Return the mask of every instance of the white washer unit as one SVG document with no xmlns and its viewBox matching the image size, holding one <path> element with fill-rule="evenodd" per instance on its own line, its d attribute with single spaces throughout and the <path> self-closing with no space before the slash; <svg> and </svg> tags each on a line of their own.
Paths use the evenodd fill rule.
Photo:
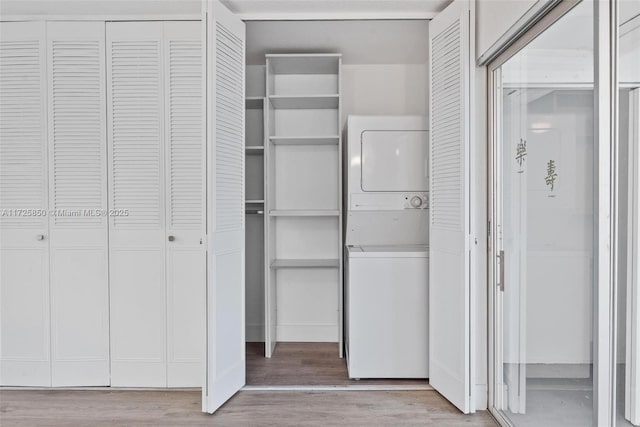
<svg viewBox="0 0 640 427">
<path fill-rule="evenodd" d="M 418 116 L 348 116 L 347 175 L 346 179 L 347 197 L 345 292 L 345 344 L 350 378 L 428 378 L 428 211 L 428 143 L 427 118 Z"/>
</svg>

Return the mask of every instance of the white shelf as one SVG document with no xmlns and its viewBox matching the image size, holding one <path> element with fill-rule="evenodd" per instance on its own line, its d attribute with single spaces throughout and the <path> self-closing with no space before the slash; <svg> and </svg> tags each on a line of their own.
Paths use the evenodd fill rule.
<svg viewBox="0 0 640 427">
<path fill-rule="evenodd" d="M 252 199 L 248 199 L 244 201 L 246 202 L 244 203 L 249 204 L 259 204 L 264 203 L 264 200 Z"/>
<path fill-rule="evenodd" d="M 262 97 L 246 97 L 246 109 L 263 109 L 264 107 L 264 98 Z"/>
<path fill-rule="evenodd" d="M 266 70 L 272 74 L 338 74 L 339 70 L 339 60 L 342 54 L 331 53 L 329 54 L 315 53 L 313 54 L 267 54 L 265 55 L 270 65 L 270 70 Z"/>
<path fill-rule="evenodd" d="M 269 138 L 271 143 L 275 145 L 338 145 L 339 141 L 339 135 L 333 136 L 273 136 Z"/>
<path fill-rule="evenodd" d="M 299 268 L 339 268 L 340 264 L 338 259 L 279 259 L 273 261 L 271 265 L 271 269 Z"/>
<path fill-rule="evenodd" d="M 335 94 L 330 94 L 326 95 L 297 95 L 293 96 L 277 95 L 270 95 L 269 98 L 272 106 L 277 109 L 337 109 L 339 104 L 339 95 Z"/>
<path fill-rule="evenodd" d="M 247 154 L 263 154 L 264 152 L 264 146 L 245 146 L 246 155 Z"/>
<path fill-rule="evenodd" d="M 339 217 L 339 210 L 271 210 L 269 213 L 270 216 L 275 217 Z"/>
</svg>

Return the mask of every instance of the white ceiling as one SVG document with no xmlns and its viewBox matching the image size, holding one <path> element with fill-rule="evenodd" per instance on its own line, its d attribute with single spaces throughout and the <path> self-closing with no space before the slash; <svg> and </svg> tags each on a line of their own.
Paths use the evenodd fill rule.
<svg viewBox="0 0 640 427">
<path fill-rule="evenodd" d="M 264 64 L 264 53 L 288 53 L 305 52 L 322 53 L 337 52 L 342 53 L 344 64 L 426 64 L 428 44 L 428 21 L 424 20 L 376 20 L 365 20 L 361 21 L 259 21 L 247 22 L 247 64 Z"/>
<path fill-rule="evenodd" d="M 201 0 L 0 0 L 0 14 L 4 16 L 13 15 L 28 16 L 32 15 L 39 16 L 43 15 L 52 16 L 80 15 L 93 16 L 152 15 L 158 16 L 189 15 L 200 15 L 202 7 Z"/>
<path fill-rule="evenodd" d="M 243 19 L 377 19 L 426 19 L 431 18 L 453 0 L 221 0 L 224 4 Z M 15 15 L 53 15 L 57 16 L 72 15 L 105 15 L 109 16 L 130 15 L 196 15 L 201 13 L 201 0 L 0 0 L 0 14 L 4 16 Z"/>
</svg>

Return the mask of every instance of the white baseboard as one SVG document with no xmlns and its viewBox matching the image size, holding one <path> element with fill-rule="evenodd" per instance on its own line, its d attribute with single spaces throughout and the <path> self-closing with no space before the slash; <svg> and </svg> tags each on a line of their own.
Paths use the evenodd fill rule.
<svg viewBox="0 0 640 427">
<path fill-rule="evenodd" d="M 264 342 L 265 340 L 264 336 L 265 332 L 265 328 L 263 324 L 246 324 L 246 336 L 245 338 L 247 342 Z"/>
<path fill-rule="evenodd" d="M 338 342 L 338 326 L 334 324 L 278 324 L 276 330 L 277 338 L 278 342 Z"/>
<path fill-rule="evenodd" d="M 487 384 L 475 384 L 475 397 L 474 395 L 475 402 L 475 411 L 487 410 L 488 404 L 488 388 Z"/>
</svg>

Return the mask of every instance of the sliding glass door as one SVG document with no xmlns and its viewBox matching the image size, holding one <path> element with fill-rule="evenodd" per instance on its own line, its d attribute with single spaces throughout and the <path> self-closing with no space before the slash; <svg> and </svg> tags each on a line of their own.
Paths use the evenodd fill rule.
<svg viewBox="0 0 640 427">
<path fill-rule="evenodd" d="M 529 426 L 640 426 L 640 3 L 636 0 L 605 1 L 563 0 L 489 65 L 490 285 L 490 379 L 489 408 L 502 425 Z"/>
<path fill-rule="evenodd" d="M 619 48 L 618 133 L 619 137 L 618 172 L 619 193 L 618 212 L 618 269 L 616 290 L 615 357 L 615 425 L 620 426 L 640 426 L 640 241 L 640 42 L 640 2 L 622 1 L 620 5 Z"/>
<path fill-rule="evenodd" d="M 594 132 L 594 26 L 593 3 L 585 1 L 572 8 L 565 7 L 552 23 L 520 49 L 491 66 L 492 104 L 492 251 L 495 261 L 493 267 L 493 356 L 494 364 L 493 411 L 503 423 L 519 426 L 586 426 L 594 424 L 594 388 L 596 378 L 594 367 L 594 294 L 597 270 L 597 216 L 596 212 L 597 159 Z"/>
</svg>

